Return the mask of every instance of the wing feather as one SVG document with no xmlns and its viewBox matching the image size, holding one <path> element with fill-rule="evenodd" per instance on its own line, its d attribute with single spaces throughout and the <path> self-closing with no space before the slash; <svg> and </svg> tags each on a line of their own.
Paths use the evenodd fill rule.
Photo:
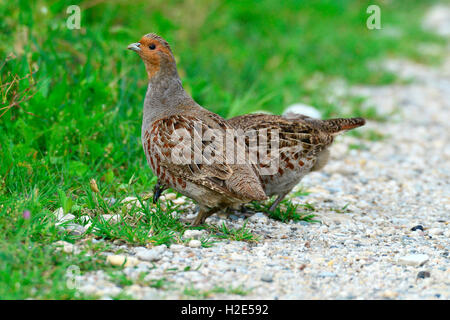
<svg viewBox="0 0 450 320">
<path fill-rule="evenodd" d="M 225 145 L 224 141 L 219 139 L 213 139 L 210 141 L 204 141 L 203 136 L 207 130 L 214 130 L 215 133 L 224 133 L 223 124 L 218 124 L 216 128 L 211 120 L 207 123 L 198 117 L 181 115 L 177 115 L 160 119 L 153 123 L 149 136 L 150 145 L 149 152 L 153 154 L 157 154 L 160 160 L 158 165 L 161 166 L 173 176 L 182 178 L 221 193 L 226 194 L 231 197 L 240 198 L 240 194 L 234 190 L 230 190 L 226 182 L 233 174 L 233 170 L 226 160 Z M 205 156 L 205 151 L 216 151 L 213 157 L 209 157 Z M 181 156 L 176 153 L 181 150 Z"/>
</svg>

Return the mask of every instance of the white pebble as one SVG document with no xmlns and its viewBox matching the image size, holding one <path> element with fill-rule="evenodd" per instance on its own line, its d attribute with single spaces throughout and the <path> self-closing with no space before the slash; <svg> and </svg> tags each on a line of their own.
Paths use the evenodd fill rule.
<svg viewBox="0 0 450 320">
<path fill-rule="evenodd" d="M 260 212 L 255 213 L 255 214 L 248 218 L 249 221 L 256 223 L 263 223 L 263 224 L 268 222 L 268 218 L 267 217 L 264 213 Z"/>
<path fill-rule="evenodd" d="M 170 246 L 170 250 L 174 251 L 175 252 L 181 251 L 182 250 L 186 248 L 184 245 L 177 244 L 173 244 Z"/>
<path fill-rule="evenodd" d="M 426 263 L 429 259 L 429 256 L 424 254 L 410 254 L 412 255 L 407 255 L 399 258 L 398 261 L 398 263 L 404 265 L 417 266 L 421 266 Z"/>
<path fill-rule="evenodd" d="M 186 230 L 183 235 L 183 238 L 186 239 L 198 239 L 202 236 L 203 232 L 200 230 Z"/>
<path fill-rule="evenodd" d="M 387 290 L 383 292 L 383 297 L 386 298 L 391 299 L 395 299 L 398 295 L 398 293 L 394 291 L 390 290 Z"/>
<path fill-rule="evenodd" d="M 173 204 L 177 205 L 181 205 L 185 203 L 186 201 L 185 199 L 180 197 L 181 198 L 177 198 L 173 200 L 172 199 Z"/>
<path fill-rule="evenodd" d="M 189 247 L 193 248 L 197 248 L 201 247 L 202 243 L 201 245 L 201 241 L 197 240 L 193 240 L 189 241 Z"/>
<path fill-rule="evenodd" d="M 441 235 L 443 234 L 443 230 L 439 228 L 432 228 L 428 230 L 429 234 L 434 235 Z"/>
<path fill-rule="evenodd" d="M 174 193 L 169 193 L 164 196 L 165 200 L 175 200 L 177 197 L 178 196 Z"/>
<path fill-rule="evenodd" d="M 115 215 L 109 214 L 103 214 L 102 217 L 106 222 L 112 223 L 116 223 L 120 222 L 121 218 L 120 215 L 116 214 Z"/>
<path fill-rule="evenodd" d="M 137 265 L 139 262 L 139 260 L 135 258 L 127 256 L 119 255 L 109 255 L 106 261 L 112 265 L 114 266 L 118 266 L 131 267 Z"/>
<path fill-rule="evenodd" d="M 135 206 L 139 208 L 143 207 L 142 206 L 140 201 L 135 197 L 127 197 L 121 201 L 121 203 L 126 205 L 127 209 L 130 210 Z"/>
<path fill-rule="evenodd" d="M 151 250 L 145 249 L 146 250 L 141 250 L 137 252 L 136 257 L 141 260 L 146 261 L 151 261 L 149 262 L 157 261 L 161 259 L 161 251 L 159 250 L 154 250 L 156 249 Z"/>
<path fill-rule="evenodd" d="M 57 225 L 58 225 L 65 222 L 70 221 L 75 219 L 75 216 L 69 213 L 65 214 L 63 208 L 61 207 L 56 210 L 53 213 L 57 219 Z"/>
<path fill-rule="evenodd" d="M 321 117 L 321 113 L 315 108 L 311 106 L 301 103 L 297 103 L 287 107 L 285 111 L 283 112 L 283 116 L 290 118 L 294 117 L 294 119 L 296 115 L 303 115 L 314 118 L 320 119 Z"/>
<path fill-rule="evenodd" d="M 56 251 L 57 250 L 61 250 L 66 253 L 75 253 L 76 251 L 76 247 L 71 243 L 64 241 L 61 240 L 54 243 L 57 247 Z"/>
</svg>

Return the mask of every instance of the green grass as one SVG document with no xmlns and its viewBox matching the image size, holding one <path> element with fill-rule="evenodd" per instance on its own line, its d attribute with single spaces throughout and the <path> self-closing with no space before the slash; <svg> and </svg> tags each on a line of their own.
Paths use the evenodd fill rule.
<svg viewBox="0 0 450 320">
<path fill-rule="evenodd" d="M 378 141 L 382 141 L 389 137 L 385 134 L 376 130 L 372 129 L 367 129 L 365 130 L 359 130 L 361 131 L 355 130 L 349 131 L 348 135 L 349 134 L 354 137 L 374 142 Z"/>
<path fill-rule="evenodd" d="M 251 289 L 247 289 L 242 286 L 233 287 L 229 286 L 228 287 L 216 286 L 209 290 L 201 290 L 197 289 L 191 285 L 184 288 L 183 294 L 186 298 L 203 299 L 210 298 L 218 294 L 232 294 L 236 295 L 245 296 L 251 293 Z"/>
<path fill-rule="evenodd" d="M 364 150 L 366 151 L 371 149 L 365 144 L 363 143 L 351 143 L 353 144 L 349 144 L 348 148 L 350 149 L 348 150 Z"/>
<path fill-rule="evenodd" d="M 172 283 L 165 278 L 155 279 L 146 280 L 147 272 L 141 272 L 136 280 L 132 280 L 128 278 L 126 274 L 122 271 L 115 270 L 108 273 L 109 279 L 119 287 L 126 287 L 135 284 L 145 287 L 150 287 L 160 289 L 167 289 L 170 285 Z"/>
<path fill-rule="evenodd" d="M 116 224 L 113 219 L 107 220 L 101 215 L 93 215 L 91 218 L 91 228 L 94 235 L 101 238 L 111 240 L 121 240 L 126 243 L 134 245 L 140 245 L 151 244 L 156 245 L 165 244 L 170 245 L 174 240 L 175 232 L 184 232 L 186 227 L 178 218 L 178 216 L 172 216 L 171 212 L 177 212 L 168 205 L 165 211 L 159 205 L 151 208 L 147 201 L 141 208 L 136 206 L 129 209 L 124 206 L 120 208 L 114 214 L 118 214 L 119 220 Z"/>
<path fill-rule="evenodd" d="M 142 61 L 125 47 L 149 32 L 157 32 L 169 41 L 175 54 L 184 86 L 200 104 L 226 117 L 262 109 L 280 114 L 288 104 L 300 101 L 314 105 L 326 116 L 363 116 L 377 120 L 384 120 L 374 108 L 363 108 L 363 98 L 344 96 L 337 103 L 328 101 L 328 84 L 341 78 L 351 84 L 386 84 L 398 81 L 394 75 L 379 68 L 371 68 L 369 63 L 391 57 L 403 57 L 425 63 L 439 63 L 441 55 L 424 55 L 418 45 L 434 44 L 444 49 L 445 40 L 421 30 L 419 22 L 427 7 L 436 1 L 398 1 L 380 2 L 383 29 L 370 31 L 365 25 L 367 2 L 346 0 L 282 1 L 269 0 L 260 2 L 203 0 L 197 1 L 31 1 L 0 1 L 0 167 L 0 299 L 63 299 L 86 298 L 65 287 L 65 271 L 73 264 L 80 266 L 81 273 L 106 267 L 100 253 L 108 248 L 91 244 L 94 256 L 54 254 L 52 243 L 59 240 L 74 242 L 93 236 L 111 241 L 119 240 L 132 245 L 180 243 L 179 236 L 187 227 L 178 220 L 179 209 L 171 206 L 167 212 L 149 205 L 126 211 L 119 201 L 134 194 L 140 197 L 151 190 L 156 181 L 145 161 L 140 141 L 142 103 L 146 88 L 146 76 Z M 87 236 L 74 236 L 57 228 L 52 212 L 60 207 L 76 216 L 89 215 L 93 223 Z M 66 7 L 80 3 L 82 17 L 80 30 L 66 29 Z M 232 230 L 223 227 L 215 230 L 229 239 L 252 241 L 254 236 L 246 229 Z M 101 219 L 101 214 L 121 214 L 121 221 L 114 225 Z M 277 217 L 283 221 L 297 218 L 292 210 Z M 99 192 L 94 192 L 89 185 L 92 178 L 97 181 Z M 104 198 L 116 198 L 118 202 L 111 207 Z M 30 220 L 22 217 L 25 210 L 32 212 Z M 211 244 L 211 239 L 202 239 L 204 247 Z M 368 140 L 380 138 L 375 134 Z"/>
<path fill-rule="evenodd" d="M 180 291 L 187 298 L 210 298 L 215 295 L 220 294 L 231 294 L 245 296 L 249 294 L 252 290 L 246 288 L 242 285 L 233 287 L 234 286 L 215 286 L 209 290 L 201 290 L 197 289 L 191 284 L 183 288 L 177 287 L 174 282 L 167 280 L 167 278 L 151 279 L 145 279 L 149 272 L 142 272 L 135 281 L 127 277 L 123 271 L 113 270 L 108 273 L 109 279 L 111 281 L 118 286 L 124 288 L 133 284 L 136 284 L 145 287 L 150 287 L 168 292 L 173 291 Z M 188 271 L 191 269 L 186 266 L 185 270 L 180 270 L 174 269 L 173 272 Z M 125 299 L 130 297 L 119 297 Z"/>
<path fill-rule="evenodd" d="M 314 206 L 308 203 L 302 204 L 294 204 L 285 198 L 275 209 L 274 211 L 270 211 L 271 202 L 264 204 L 256 202 L 252 202 L 251 206 L 253 210 L 267 213 L 270 218 L 283 222 L 294 221 L 304 221 L 313 223 L 321 221 L 313 219 L 316 215 L 311 212 L 315 211 Z M 304 194 L 304 191 L 299 193 Z"/>
<path fill-rule="evenodd" d="M 236 241 L 258 242 L 259 238 L 255 235 L 246 227 L 247 221 L 245 221 L 242 227 L 237 229 L 232 229 L 227 227 L 225 223 L 218 227 L 213 225 L 208 225 L 207 228 L 215 238 L 222 239 L 228 239 Z"/>
<path fill-rule="evenodd" d="M 331 210 L 339 214 L 348 213 L 352 211 L 349 208 L 348 210 L 349 203 L 345 204 L 342 208 L 331 208 Z"/>
</svg>

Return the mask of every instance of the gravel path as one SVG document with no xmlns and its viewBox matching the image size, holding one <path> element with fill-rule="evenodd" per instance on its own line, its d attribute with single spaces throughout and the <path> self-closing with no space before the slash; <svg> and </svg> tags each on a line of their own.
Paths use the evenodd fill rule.
<svg viewBox="0 0 450 320">
<path fill-rule="evenodd" d="M 382 141 L 371 142 L 344 135 L 331 149 L 332 159 L 322 172 L 309 174 L 301 183 L 312 193 L 292 202 L 313 203 L 321 223 L 283 223 L 270 219 L 259 213 L 248 219 L 247 227 L 260 237 L 261 241 L 254 243 L 230 241 L 219 242 L 208 248 L 198 247 L 199 241 L 191 241 L 189 246 L 174 245 L 169 248 L 162 246 L 150 249 L 121 246 L 125 256 L 134 257 L 124 271 L 130 279 L 138 279 L 140 272 L 149 272 L 145 280 L 166 278 L 171 289 L 160 290 L 134 284 L 125 287 L 122 291 L 138 299 L 166 299 L 197 298 L 208 291 L 210 298 L 229 299 L 450 299 L 450 293 L 450 219 L 449 184 L 450 132 L 448 122 L 450 118 L 450 59 L 439 69 L 427 68 L 403 61 L 390 61 L 387 66 L 407 77 L 416 79 L 411 84 L 380 87 L 352 87 L 353 93 L 368 96 L 369 102 L 385 113 L 396 111 L 396 116 L 384 123 L 369 122 L 365 130 L 377 130 L 387 136 Z M 108 298 L 122 292 L 101 270 L 83 276 L 81 290 Z M 213 216 L 206 221 L 212 224 L 226 223 L 229 227 L 238 228 L 243 225 L 244 217 L 233 216 L 231 220 Z M 186 237 L 195 239 L 206 235 L 188 230 Z M 362 143 L 365 148 L 351 149 L 349 145 Z M 118 257 L 110 256 L 111 263 Z"/>
<path fill-rule="evenodd" d="M 210 298 L 219 299 L 450 299 L 450 187 L 450 145 L 450 58 L 439 68 L 424 67 L 405 61 L 389 61 L 386 66 L 405 78 L 414 79 L 410 84 L 381 87 L 352 87 L 352 93 L 365 96 L 382 113 L 396 112 L 386 123 L 369 122 L 363 130 L 375 130 L 384 134 L 386 139 L 378 141 L 359 140 L 349 135 L 341 136 L 331 149 L 332 158 L 327 166 L 320 172 L 310 174 L 301 182 L 312 194 L 291 201 L 302 203 L 309 202 L 315 206 L 317 217 L 322 223 L 282 223 L 257 214 L 248 219 L 247 227 L 260 237 L 261 241 L 254 243 L 230 241 L 219 242 L 208 248 L 197 247 L 198 241 L 191 241 L 189 246 L 177 245 L 148 249 L 122 246 L 123 255 L 136 258 L 130 260 L 130 266 L 122 269 L 129 278 L 136 280 L 141 272 L 149 272 L 145 280 L 166 278 L 170 282 L 169 289 L 162 290 L 133 284 L 119 289 L 101 270 L 82 276 L 80 290 L 107 298 L 124 292 L 137 299 L 167 299 L 196 298 L 203 293 L 210 292 Z M 214 216 L 206 221 L 212 224 L 225 223 L 234 229 L 242 226 L 244 219 L 237 216 L 227 219 Z M 189 238 L 198 238 L 205 235 L 190 231 Z M 348 146 L 362 144 L 362 148 L 355 149 Z M 110 262 L 118 257 L 111 256 Z"/>
</svg>

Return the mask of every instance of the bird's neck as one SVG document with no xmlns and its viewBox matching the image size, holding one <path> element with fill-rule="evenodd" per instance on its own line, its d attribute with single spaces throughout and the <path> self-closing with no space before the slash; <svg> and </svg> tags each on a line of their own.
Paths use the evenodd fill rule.
<svg viewBox="0 0 450 320">
<path fill-rule="evenodd" d="M 164 70 L 160 70 L 153 75 L 149 80 L 147 91 L 144 102 L 143 119 L 143 126 L 152 122 L 162 117 L 180 113 L 181 112 L 180 108 L 184 105 L 192 101 L 192 99 L 184 89 L 175 67 L 174 69 Z"/>
</svg>

